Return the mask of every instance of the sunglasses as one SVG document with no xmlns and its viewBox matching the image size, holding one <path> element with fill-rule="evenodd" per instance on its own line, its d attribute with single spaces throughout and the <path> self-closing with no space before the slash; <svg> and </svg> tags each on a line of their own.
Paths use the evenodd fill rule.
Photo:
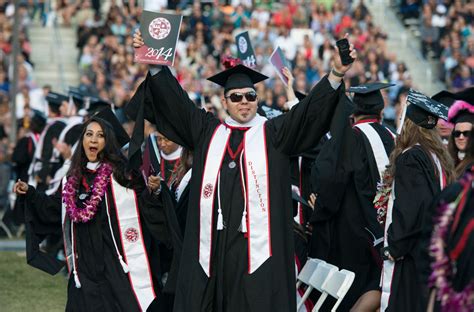
<svg viewBox="0 0 474 312">
<path fill-rule="evenodd" d="M 245 96 L 246 100 L 250 102 L 254 101 L 257 99 L 257 95 L 255 91 L 249 91 L 249 92 L 242 94 L 244 93 L 240 93 L 236 92 L 229 95 L 225 97 L 228 98 L 233 102 L 241 102 L 244 96 Z"/>
<path fill-rule="evenodd" d="M 453 134 L 455 138 L 459 138 L 462 135 L 466 138 L 470 136 L 471 132 L 471 130 L 466 131 L 462 131 L 457 130 L 453 131 Z"/>
</svg>

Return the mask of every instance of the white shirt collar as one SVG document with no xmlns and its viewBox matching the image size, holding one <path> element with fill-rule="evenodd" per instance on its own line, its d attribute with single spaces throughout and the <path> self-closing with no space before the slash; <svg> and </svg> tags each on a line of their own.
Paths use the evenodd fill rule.
<svg viewBox="0 0 474 312">
<path fill-rule="evenodd" d="M 168 160 L 175 160 L 180 158 L 181 156 L 182 151 L 182 147 L 180 145 L 177 150 L 167 155 L 165 154 L 160 150 L 160 154 L 163 159 Z"/>
<path fill-rule="evenodd" d="M 98 162 L 88 162 L 86 166 L 87 168 L 87 169 L 95 171 L 99 167 L 101 163 L 97 161 Z"/>
<path fill-rule="evenodd" d="M 225 119 L 225 123 L 230 126 L 237 127 L 251 127 L 255 126 L 260 125 L 266 122 L 267 120 L 266 118 L 261 116 L 257 114 L 253 119 L 246 123 L 240 123 L 236 121 L 232 118 L 230 116 Z"/>
</svg>

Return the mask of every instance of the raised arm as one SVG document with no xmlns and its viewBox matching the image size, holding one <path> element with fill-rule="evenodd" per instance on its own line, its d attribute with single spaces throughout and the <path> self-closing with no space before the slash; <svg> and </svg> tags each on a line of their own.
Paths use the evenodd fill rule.
<svg viewBox="0 0 474 312">
<path fill-rule="evenodd" d="M 193 149 L 200 144 L 201 135 L 209 124 L 211 122 L 218 123 L 218 120 L 211 114 L 197 108 L 183 89 L 168 67 L 164 66 L 150 66 L 150 72 L 145 80 L 139 88 L 130 103 L 140 103 L 145 106 L 145 117 L 156 125 L 158 130 L 171 140 L 179 144 L 188 148 Z M 144 44 L 140 33 L 138 30 L 134 36 L 134 47 L 139 48 Z M 128 112 L 134 111 L 135 107 L 129 107 Z"/>
<path fill-rule="evenodd" d="M 344 74 L 350 69 L 351 65 L 343 65 L 337 52 L 334 58 L 334 66 L 330 73 L 319 81 L 306 97 L 296 105 L 286 114 L 271 120 L 268 124 L 271 129 L 275 132 L 275 146 L 283 153 L 289 155 L 296 155 L 304 152 L 314 147 L 325 133 L 327 133 L 338 102 L 344 91 L 344 86 L 341 86 Z M 352 44 L 350 47 L 350 55 L 355 59 L 357 54 Z"/>
</svg>

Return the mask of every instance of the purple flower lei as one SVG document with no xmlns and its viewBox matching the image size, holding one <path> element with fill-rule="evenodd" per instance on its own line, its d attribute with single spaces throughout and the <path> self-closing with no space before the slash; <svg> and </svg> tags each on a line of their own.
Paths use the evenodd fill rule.
<svg viewBox="0 0 474 312">
<path fill-rule="evenodd" d="M 445 251 L 445 241 L 449 230 L 448 228 L 452 221 L 457 204 L 463 193 L 461 193 L 457 200 L 452 203 L 444 203 L 439 206 L 437 222 L 431 239 L 430 252 L 435 261 L 430 265 L 433 271 L 429 279 L 430 286 L 437 288 L 437 298 L 441 303 L 442 311 L 447 312 L 453 312 L 474 311 L 474 282 L 469 283 L 461 292 L 457 292 L 452 288 L 452 284 L 450 278 L 453 274 L 453 269 L 449 258 Z M 468 174 L 460 181 L 463 186 L 472 181 L 472 174 Z"/>
<path fill-rule="evenodd" d="M 68 177 L 67 181 L 62 193 L 63 202 L 66 204 L 66 211 L 70 219 L 74 222 L 78 223 L 80 222 L 85 223 L 91 220 L 96 214 L 98 205 L 100 202 L 106 190 L 107 185 L 110 181 L 110 176 L 112 172 L 112 166 L 107 163 L 103 163 L 99 168 L 93 182 L 91 196 L 84 204 L 84 208 L 78 208 L 76 204 L 76 193 L 79 183 L 77 177 L 73 176 Z"/>
</svg>

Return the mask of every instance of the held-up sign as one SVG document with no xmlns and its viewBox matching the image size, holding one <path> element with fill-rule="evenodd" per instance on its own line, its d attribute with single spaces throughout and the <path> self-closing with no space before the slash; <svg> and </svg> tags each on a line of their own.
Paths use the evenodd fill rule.
<svg viewBox="0 0 474 312">
<path fill-rule="evenodd" d="M 256 66 L 256 60 L 255 56 L 254 51 L 251 44 L 248 32 L 246 31 L 244 32 L 239 34 L 235 37 L 238 50 L 238 56 L 244 65 L 251 68 L 255 68 Z"/>
<path fill-rule="evenodd" d="M 182 19 L 181 15 L 159 13 L 148 11 L 143 11 L 141 19 L 140 31 L 145 44 L 140 48 L 135 50 L 135 61 L 140 63 L 151 64 L 156 64 L 173 66 L 180 29 Z"/>
<path fill-rule="evenodd" d="M 276 70 L 278 75 L 285 85 L 288 85 L 288 80 L 284 74 L 283 73 L 283 68 L 286 67 L 290 70 L 289 64 L 283 52 L 279 46 L 277 46 L 273 52 L 270 57 L 270 62 Z"/>
</svg>

